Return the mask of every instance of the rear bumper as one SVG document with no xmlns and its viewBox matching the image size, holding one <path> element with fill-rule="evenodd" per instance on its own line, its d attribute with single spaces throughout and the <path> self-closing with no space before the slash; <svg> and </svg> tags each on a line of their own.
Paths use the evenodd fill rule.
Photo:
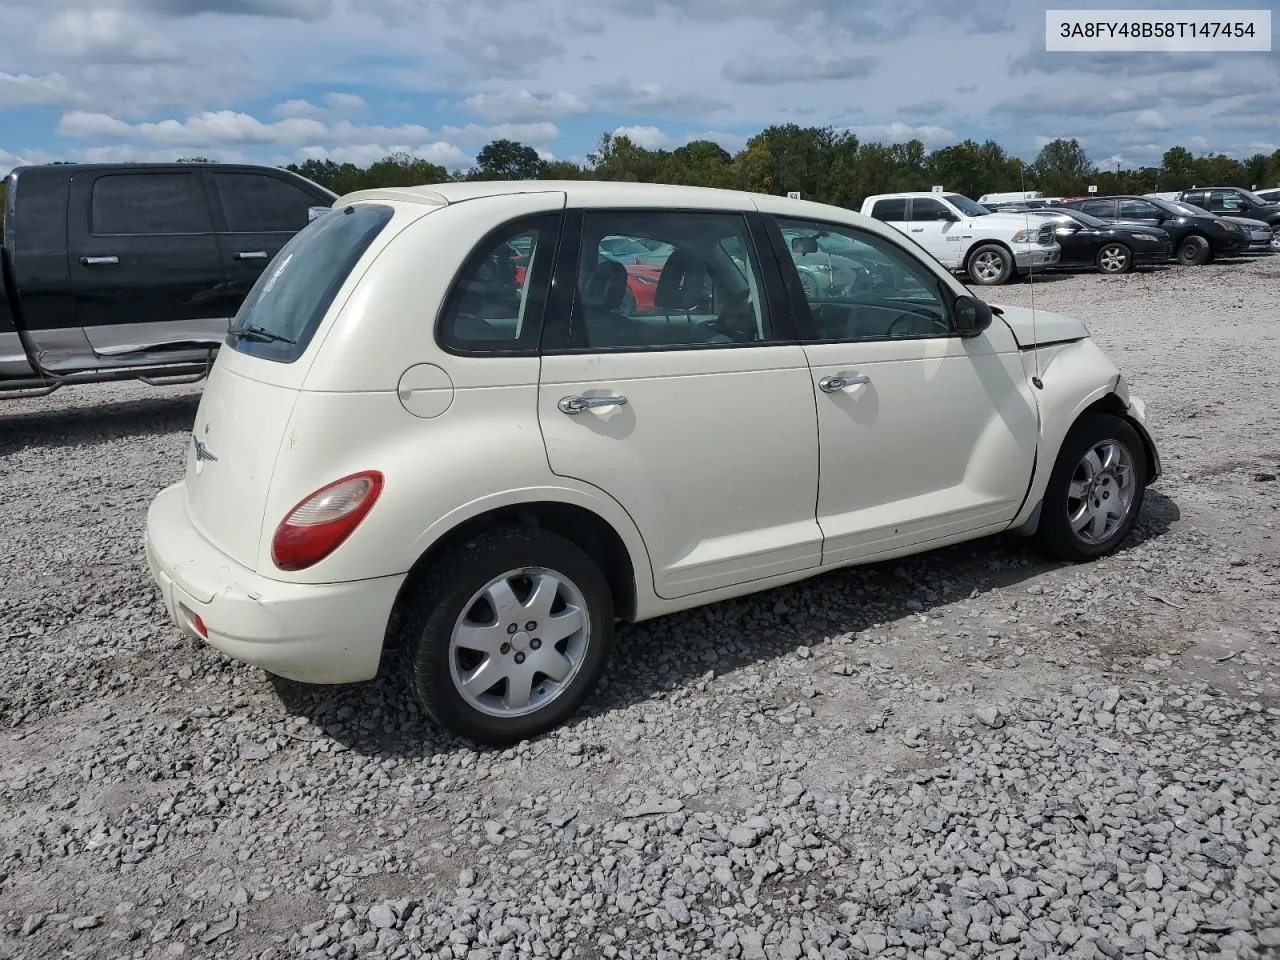
<svg viewBox="0 0 1280 960">
<path fill-rule="evenodd" d="M 372 679 L 377 675 L 387 623 L 404 575 L 321 585 L 287 583 L 263 577 L 229 559 L 205 539 L 188 518 L 182 482 L 162 490 L 149 507 L 144 541 L 148 564 L 171 620 L 186 633 L 237 660 L 282 677 L 306 683 L 350 683 Z M 204 637 L 196 627 L 197 616 L 208 631 Z"/>
</svg>

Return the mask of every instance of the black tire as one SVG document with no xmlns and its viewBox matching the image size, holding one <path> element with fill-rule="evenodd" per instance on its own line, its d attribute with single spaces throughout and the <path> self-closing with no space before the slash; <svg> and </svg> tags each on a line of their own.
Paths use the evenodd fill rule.
<svg viewBox="0 0 1280 960">
<path fill-rule="evenodd" d="M 558 725 L 571 716 L 594 689 L 607 662 L 614 638 L 614 610 L 609 584 L 593 559 L 575 544 L 553 532 L 538 527 L 506 526 L 482 532 L 437 560 L 416 591 L 403 629 L 412 685 L 423 706 L 441 726 L 476 743 L 500 746 L 531 738 Z M 577 672 L 568 679 L 562 691 L 541 708 L 520 716 L 493 716 L 470 704 L 455 684 L 451 668 L 453 631 L 477 592 L 505 572 L 534 567 L 547 569 L 571 583 L 581 594 L 589 621 L 584 649 Z"/>
<path fill-rule="evenodd" d="M 989 286 L 1001 285 L 1009 281 L 1015 270 L 1014 260 L 1008 250 L 996 244 L 981 244 L 972 251 L 966 263 L 966 269 L 973 282 L 978 285 Z M 998 269 L 987 269 L 988 264 L 998 265 Z"/>
<path fill-rule="evenodd" d="M 1107 242 L 1100 247 L 1096 259 L 1096 264 L 1101 273 L 1116 275 L 1127 273 L 1133 269 L 1133 259 L 1131 250 L 1124 244 L 1119 242 Z"/>
<path fill-rule="evenodd" d="M 1072 427 L 1062 444 L 1045 492 L 1037 534 L 1040 547 L 1052 557 L 1073 562 L 1095 559 L 1115 551 L 1129 534 L 1141 511 L 1148 478 L 1148 465 L 1142 440 L 1132 425 L 1122 418 L 1110 414 L 1096 413 L 1085 416 Z M 1128 512 L 1112 531 L 1092 542 L 1074 531 L 1070 519 L 1071 509 L 1083 502 L 1071 496 L 1071 485 L 1087 454 L 1099 445 L 1109 441 L 1122 446 L 1127 451 L 1133 474 L 1134 487 Z M 1105 485 L 1100 489 L 1104 495 L 1109 492 Z"/>
<path fill-rule="evenodd" d="M 1203 236 L 1192 234 L 1184 238 L 1178 246 L 1176 256 L 1179 263 L 1186 266 L 1197 266 L 1207 264 L 1212 258 L 1212 251 L 1208 240 Z"/>
</svg>

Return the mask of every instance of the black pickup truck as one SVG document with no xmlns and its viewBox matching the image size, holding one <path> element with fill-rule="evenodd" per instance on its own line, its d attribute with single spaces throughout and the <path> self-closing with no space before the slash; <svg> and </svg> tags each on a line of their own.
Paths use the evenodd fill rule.
<svg viewBox="0 0 1280 960">
<path fill-rule="evenodd" d="M 1265 222 L 1272 232 L 1270 245 L 1273 251 L 1280 252 L 1280 202 L 1269 201 L 1255 193 L 1238 187 L 1213 187 L 1188 189 L 1179 195 L 1179 199 L 1183 202 L 1216 214 Z"/>
<path fill-rule="evenodd" d="M 0 398 L 41 395 L 70 384 L 136 379 L 155 384 L 199 381 L 205 376 L 243 299 L 279 249 L 313 217 L 317 208 L 329 208 L 337 196 L 313 182 L 287 171 L 266 166 L 186 162 L 169 164 L 55 164 L 18 167 L 8 176 L 0 264 Z"/>
</svg>

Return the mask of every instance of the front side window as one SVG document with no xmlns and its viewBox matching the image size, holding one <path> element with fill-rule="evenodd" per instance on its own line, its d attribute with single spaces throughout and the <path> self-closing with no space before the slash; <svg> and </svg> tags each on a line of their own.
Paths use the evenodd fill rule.
<svg viewBox="0 0 1280 960">
<path fill-rule="evenodd" d="M 1234 193 L 1225 191 L 1210 191 L 1209 196 L 1209 209 L 1215 212 L 1234 214 L 1242 211 L 1245 207 L 1245 202 L 1240 196 Z"/>
<path fill-rule="evenodd" d="M 744 215 L 707 212 L 590 210 L 583 215 L 575 294 L 570 324 L 570 347 L 595 351 L 730 346 L 767 342 L 773 339 L 760 270 Z"/>
<path fill-rule="evenodd" d="M 276 177 L 264 174 L 215 172 L 213 176 L 216 194 L 225 218 L 227 231 L 233 233 L 280 232 L 296 232 L 309 223 L 308 211 L 311 206 L 322 205 L 320 201 L 296 186 Z"/>
<path fill-rule="evenodd" d="M 91 228 L 94 235 L 175 235 L 208 233 L 212 231 L 212 221 L 199 174 L 195 172 L 109 174 L 99 178 L 93 183 L 91 201 Z"/>
<path fill-rule="evenodd" d="M 1142 200 L 1126 200 L 1120 202 L 1120 219 L 1158 219 L 1161 211 L 1152 203 Z"/>
<path fill-rule="evenodd" d="M 986 207 L 977 203 L 969 198 L 958 194 L 947 194 L 944 198 L 964 215 L 970 217 L 977 217 L 989 215 L 993 212 Z"/>
<path fill-rule="evenodd" d="M 948 220 L 951 214 L 949 209 L 942 203 L 935 199 L 926 197 L 924 198 L 915 198 L 912 204 L 911 221 L 916 222 L 935 222 Z"/>
<path fill-rule="evenodd" d="M 463 353 L 526 352 L 537 350 L 541 332 L 541 320 L 560 219 L 558 214 L 542 214 L 507 224 L 483 239 L 462 266 L 439 317 L 438 330 L 439 341 L 448 349 Z"/>
<path fill-rule="evenodd" d="M 813 339 L 820 341 L 843 341 L 946 336 L 951 334 L 949 311 L 943 297 L 940 279 L 921 262 L 895 244 L 855 228 L 780 218 L 778 223 L 787 243 L 813 320 Z"/>
<path fill-rule="evenodd" d="M 317 219 L 291 238 L 261 274 L 235 316 L 226 342 L 238 351 L 281 362 L 291 362 L 302 355 L 348 275 L 394 214 L 389 206 L 359 204 Z"/>
</svg>

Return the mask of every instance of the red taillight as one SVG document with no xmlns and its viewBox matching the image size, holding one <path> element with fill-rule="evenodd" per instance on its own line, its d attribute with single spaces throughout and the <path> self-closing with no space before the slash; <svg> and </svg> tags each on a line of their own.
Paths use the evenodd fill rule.
<svg viewBox="0 0 1280 960">
<path fill-rule="evenodd" d="M 374 505 L 383 487 L 383 475 L 377 471 L 367 471 L 345 477 L 319 489 L 295 506 L 278 526 L 272 542 L 272 560 L 280 570 L 295 571 L 310 567 L 329 555 L 348 538 Z"/>
</svg>

